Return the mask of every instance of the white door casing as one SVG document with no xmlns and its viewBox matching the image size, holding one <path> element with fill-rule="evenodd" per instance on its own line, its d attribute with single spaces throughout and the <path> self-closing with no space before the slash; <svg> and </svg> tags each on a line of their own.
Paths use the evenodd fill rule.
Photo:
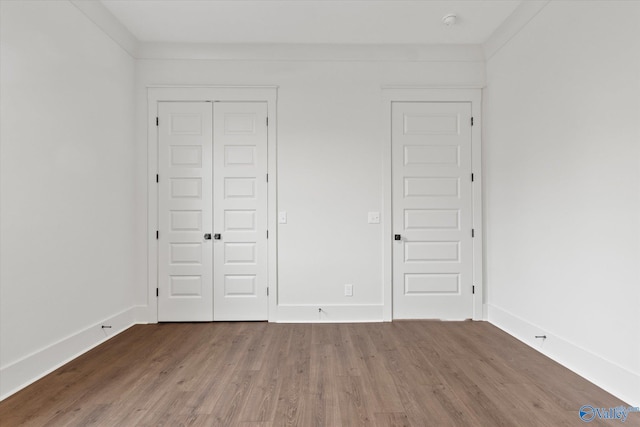
<svg viewBox="0 0 640 427">
<path fill-rule="evenodd" d="M 392 211 L 394 239 L 392 243 L 393 271 L 393 318 L 428 318 L 454 320 L 472 318 L 474 313 L 472 289 L 473 283 L 473 254 L 472 231 L 473 217 L 471 127 L 472 108 L 470 102 L 391 102 Z"/>
<path fill-rule="evenodd" d="M 162 215 L 160 211 L 161 202 L 160 183 L 165 178 L 161 174 L 157 183 L 160 163 L 160 151 L 159 140 L 163 125 L 159 120 L 159 106 L 164 103 L 212 103 L 212 108 L 219 103 L 234 102 L 262 103 L 266 105 L 269 118 L 269 124 L 267 132 L 267 169 L 269 180 L 267 185 L 268 199 L 275 202 L 267 204 L 266 218 L 269 230 L 272 230 L 267 241 L 267 253 L 266 257 L 268 276 L 266 283 L 270 284 L 271 290 L 268 297 L 268 318 L 273 321 L 278 319 L 277 290 L 278 267 L 276 262 L 277 242 L 277 209 L 276 201 L 277 178 L 276 146 L 277 120 L 277 86 L 172 86 L 163 85 L 148 87 L 147 142 L 148 189 L 147 210 L 148 231 L 147 244 L 148 251 L 147 266 L 148 285 L 146 297 L 147 303 L 137 307 L 137 315 L 140 320 L 152 323 L 165 320 L 159 312 L 160 307 L 159 296 L 160 275 L 162 268 L 160 264 L 161 256 L 160 251 L 162 242 L 157 237 L 161 228 L 160 219 Z M 213 249 L 215 242 L 212 238 L 211 243 Z M 214 234 L 212 226 L 209 231 Z"/>
<path fill-rule="evenodd" d="M 263 102 L 215 102 L 214 107 L 214 151 L 213 155 L 214 207 L 214 232 L 219 239 L 214 239 L 214 320 L 268 320 L 267 276 L 268 272 L 267 259 L 267 153 L 268 143 L 267 104 Z"/>
<path fill-rule="evenodd" d="M 212 104 L 208 102 L 159 102 L 158 107 L 158 122 L 163 124 L 158 127 L 158 268 L 158 321 L 213 321 L 212 256 L 212 242 L 204 238 L 204 233 L 211 233 L 212 227 Z"/>
</svg>

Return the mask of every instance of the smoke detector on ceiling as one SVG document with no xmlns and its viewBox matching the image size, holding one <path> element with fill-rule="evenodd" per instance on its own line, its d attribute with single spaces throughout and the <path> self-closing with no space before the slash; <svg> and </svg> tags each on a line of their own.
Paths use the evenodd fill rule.
<svg viewBox="0 0 640 427">
<path fill-rule="evenodd" d="M 447 26 L 452 26 L 456 24 L 457 20 L 457 16 L 454 14 L 446 14 L 442 19 L 443 24 Z"/>
</svg>

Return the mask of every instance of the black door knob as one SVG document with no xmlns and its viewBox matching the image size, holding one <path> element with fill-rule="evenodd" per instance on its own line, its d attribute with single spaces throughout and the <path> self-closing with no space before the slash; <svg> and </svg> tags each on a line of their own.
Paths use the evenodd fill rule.
<svg viewBox="0 0 640 427">
<path fill-rule="evenodd" d="M 220 240 L 221 238 L 221 234 L 214 234 L 214 236 L 213 236 L 215 240 Z"/>
<path fill-rule="evenodd" d="M 208 234 L 204 234 L 204 239 L 206 240 L 210 240 L 211 238 L 211 234 L 207 233 Z"/>
<path fill-rule="evenodd" d="M 399 241 L 401 240 L 401 235 L 399 234 L 395 234 L 394 236 L 394 240 Z"/>
</svg>

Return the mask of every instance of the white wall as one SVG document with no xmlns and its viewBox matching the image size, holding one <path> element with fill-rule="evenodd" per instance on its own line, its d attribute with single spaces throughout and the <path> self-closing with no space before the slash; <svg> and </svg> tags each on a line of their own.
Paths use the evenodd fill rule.
<svg viewBox="0 0 640 427">
<path fill-rule="evenodd" d="M 631 403 L 640 404 L 640 119 L 640 2 L 550 2 L 531 22 L 487 61 L 484 152 L 485 165 L 486 255 L 489 320 Z M 549 336 L 545 343 L 532 337 L 536 334 Z"/>
<path fill-rule="evenodd" d="M 484 65 L 482 58 L 456 61 L 448 60 L 412 60 L 408 59 L 312 60 L 313 48 L 299 59 L 249 60 L 140 60 L 137 69 L 137 99 L 139 116 L 147 113 L 146 87 L 157 85 L 278 85 L 278 201 L 278 209 L 288 213 L 288 223 L 278 228 L 278 298 L 280 306 L 291 306 L 291 316 L 285 315 L 278 320 L 318 320 L 317 306 L 331 312 L 330 306 L 347 305 L 350 309 L 332 320 L 381 320 L 383 297 L 382 256 L 382 225 L 367 224 L 367 211 L 383 211 L 382 155 L 385 142 L 381 85 L 478 85 L 484 82 Z M 143 167 L 147 141 L 145 122 L 140 121 L 138 132 L 139 164 L 143 173 L 139 175 L 139 182 L 147 182 Z M 147 288 L 138 288 L 137 303 L 146 304 Z M 344 297 L 344 286 L 353 283 L 354 297 Z M 340 57 L 342 51 L 328 52 L 324 46 L 320 51 L 332 58 Z M 366 57 L 369 53 L 357 49 L 348 52 L 355 57 Z M 378 306 L 380 315 L 371 316 L 370 306 Z M 146 194 L 146 185 L 138 193 Z"/>
<path fill-rule="evenodd" d="M 0 398 L 132 323 L 133 316 L 128 310 L 133 306 L 134 280 L 134 229 L 134 60 L 89 20 L 69 1 L 2 1 L 1 6 L 1 189 Z M 103 320 L 113 328 L 106 331 L 100 327 Z"/>
</svg>

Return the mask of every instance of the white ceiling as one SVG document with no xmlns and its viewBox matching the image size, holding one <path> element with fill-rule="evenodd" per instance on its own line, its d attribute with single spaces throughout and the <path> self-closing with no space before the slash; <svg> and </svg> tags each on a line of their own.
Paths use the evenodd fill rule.
<svg viewBox="0 0 640 427">
<path fill-rule="evenodd" d="M 403 0 L 156 0 L 102 0 L 102 2 L 128 30 L 142 42 L 227 43 L 236 43 L 385 44 L 482 44 L 522 1 L 518 0 L 469 0 L 465 1 Z M 458 17 L 458 24 L 449 28 L 441 23 L 442 16 L 454 12 Z"/>
</svg>

